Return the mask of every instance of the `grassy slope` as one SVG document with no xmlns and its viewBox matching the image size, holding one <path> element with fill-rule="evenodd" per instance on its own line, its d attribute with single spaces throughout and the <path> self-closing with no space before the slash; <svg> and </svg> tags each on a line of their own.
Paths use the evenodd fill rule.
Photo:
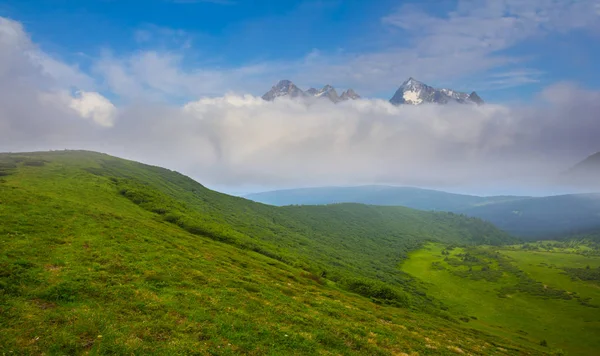
<svg viewBox="0 0 600 356">
<path fill-rule="evenodd" d="M 53 353 L 172 353 L 224 354 L 241 352 L 255 354 L 331 353 L 354 354 L 389 354 L 414 351 L 423 354 L 455 354 L 460 349 L 470 353 L 501 354 L 518 347 L 523 352 L 535 352 L 510 343 L 498 346 L 498 340 L 428 314 L 373 304 L 368 299 L 341 290 L 332 283 L 305 270 L 329 262 L 284 242 L 288 236 L 303 242 L 326 237 L 329 230 L 314 232 L 304 224 L 317 217 L 307 208 L 291 216 L 303 215 L 303 224 L 293 220 L 287 210 L 268 207 L 212 192 L 175 173 L 87 152 L 62 153 L 17 155 L 16 168 L 5 162 L 1 170 L 7 174 L 0 180 L 0 349 L 28 354 Z M 136 186 L 145 180 L 164 195 L 153 192 L 167 207 L 181 209 L 211 227 L 224 226 L 223 236 L 235 235 L 240 241 L 215 242 L 220 235 L 191 234 L 184 225 L 166 221 L 165 216 L 149 210 L 148 202 L 136 202 L 119 191 Z M 233 247 L 245 238 L 256 240 L 264 248 L 285 249 L 291 259 L 296 251 L 300 257 L 287 264 L 251 250 Z M 426 226 L 426 221 L 408 230 L 415 235 Z M 251 235 L 256 231 L 266 233 L 263 240 Z M 177 206 L 169 197 L 179 198 L 186 203 Z M 339 236 L 323 246 L 329 249 Z M 260 223 L 246 220 L 253 215 Z M 424 219 L 432 215 L 414 213 Z M 106 161 L 119 163 L 106 166 Z M 270 236 L 267 229 L 275 229 Z"/>
<path fill-rule="evenodd" d="M 81 167 L 94 174 L 111 179 L 117 178 L 116 189 L 146 209 L 162 213 L 164 218 L 193 232 L 205 235 L 259 252 L 296 266 L 309 269 L 318 274 L 326 273 L 330 279 L 340 281 L 345 278 L 357 276 L 389 282 L 406 287 L 406 279 L 396 266 L 408 251 L 417 248 L 424 240 L 467 243 L 500 243 L 510 241 L 510 237 L 490 224 L 481 221 L 446 213 L 423 212 L 400 207 L 379 207 L 354 204 L 344 204 L 327 207 L 299 207 L 277 208 L 230 196 L 209 190 L 192 180 L 175 172 L 103 155 L 86 152 L 48 153 L 46 158 L 72 164 L 74 158 L 85 163 Z"/>
<path fill-rule="evenodd" d="M 512 293 L 506 298 L 499 298 L 498 291 L 503 287 L 511 286 L 517 284 L 517 276 L 505 271 L 498 281 L 476 280 L 458 276 L 450 272 L 461 268 L 454 268 L 445 263 L 441 245 L 431 245 L 426 248 L 412 253 L 410 259 L 403 264 L 403 270 L 427 282 L 429 292 L 438 298 L 443 298 L 450 307 L 450 311 L 474 316 L 478 318 L 470 323 L 475 328 L 516 340 L 529 341 L 534 346 L 544 339 L 548 341 L 550 348 L 560 348 L 574 355 L 593 355 L 600 347 L 600 340 L 596 337 L 600 332 L 600 309 L 582 305 L 575 299 L 567 300 L 546 296 L 542 297 L 520 292 Z M 553 253 L 526 251 L 515 251 L 503 249 L 499 251 L 512 259 L 512 263 L 533 279 L 542 283 L 545 287 L 574 292 L 584 298 L 591 298 L 591 304 L 600 305 L 600 290 L 590 282 L 573 281 L 563 273 L 562 267 L 583 267 L 589 265 L 593 267 L 600 265 L 600 257 L 563 253 Z M 432 268 L 434 261 L 440 263 L 445 269 Z M 463 252 L 460 248 L 451 252 L 451 257 Z"/>
</svg>

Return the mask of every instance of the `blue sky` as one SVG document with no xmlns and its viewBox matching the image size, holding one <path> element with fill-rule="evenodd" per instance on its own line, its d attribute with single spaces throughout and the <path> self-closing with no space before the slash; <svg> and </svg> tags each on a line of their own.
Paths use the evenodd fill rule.
<svg viewBox="0 0 600 356">
<path fill-rule="evenodd" d="M 96 89 L 109 97 L 125 100 L 127 96 L 150 95 L 165 100 L 187 100 L 206 95 L 213 96 L 229 91 L 260 95 L 279 79 L 288 78 L 302 86 L 319 86 L 329 83 L 339 88 L 352 87 L 364 96 L 389 98 L 406 77 L 412 76 L 434 86 L 447 86 L 459 90 L 477 90 L 487 101 L 500 102 L 527 101 L 543 88 L 557 82 L 570 81 L 589 89 L 597 89 L 600 84 L 600 72 L 596 68 L 600 55 L 600 7 L 594 0 L 573 2 L 556 0 L 459 2 L 453 1 L 303 1 L 191 0 L 109 1 L 22 1 L 4 1 L 0 8 L 0 16 L 20 22 L 35 44 L 52 57 L 76 68 L 90 77 Z M 172 70 L 189 82 L 185 84 L 172 83 L 174 79 L 145 78 L 139 66 L 144 66 L 143 72 L 162 72 L 166 75 Z M 115 78 L 117 69 L 132 78 L 127 88 Z M 166 81 L 168 89 L 155 88 Z"/>
</svg>

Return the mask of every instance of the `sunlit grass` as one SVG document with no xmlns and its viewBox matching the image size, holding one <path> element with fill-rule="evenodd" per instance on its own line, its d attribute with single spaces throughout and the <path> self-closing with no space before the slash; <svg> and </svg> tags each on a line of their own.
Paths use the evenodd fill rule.
<svg viewBox="0 0 600 356">
<path fill-rule="evenodd" d="M 528 347 L 471 330 L 440 310 L 425 312 L 412 302 L 429 299 L 400 284 L 384 284 L 410 296 L 412 310 L 394 307 L 375 297 L 390 295 L 383 289 L 367 283 L 367 293 L 376 292 L 370 299 L 347 291 L 347 279 L 375 281 L 379 273 L 382 280 L 405 280 L 401 272 L 386 264 L 398 260 L 412 245 L 388 239 L 379 248 L 389 255 L 372 265 L 367 258 L 376 252 L 360 253 L 360 237 L 377 239 L 369 233 L 403 227 L 399 221 L 373 230 L 373 224 L 365 225 L 355 206 L 333 208 L 331 219 L 339 219 L 346 214 L 355 218 L 349 230 L 341 227 L 340 221 L 308 223 L 321 216 L 305 209 L 293 213 L 212 192 L 173 172 L 87 152 L 58 152 L 45 154 L 16 155 L 16 165 L 4 168 L 0 187 L 0 348 L 3 352 L 17 354 L 250 354 L 258 355 L 325 354 L 387 355 L 392 354 L 503 354 L 516 352 L 536 354 Z M 407 241 L 416 242 L 420 233 L 434 239 L 439 232 L 458 240 L 462 223 L 495 234 L 495 230 L 475 221 L 448 216 L 435 223 L 430 214 L 398 209 L 406 224 Z M 222 228 L 219 236 L 190 231 L 122 193 L 121 181 L 140 183 L 169 207 L 173 200 L 182 207 L 180 212 L 203 227 Z M 257 252 L 242 245 L 255 240 L 260 248 Z M 371 217 L 387 216 L 374 208 L 367 209 Z M 349 240 L 335 252 L 334 247 L 346 236 Z M 233 236 L 240 240 L 219 242 L 221 237 Z M 104 161 L 120 162 L 107 168 L 102 166 Z M 376 246 L 375 240 L 364 240 L 370 246 Z M 339 279 L 320 274 L 326 271 Z"/>
<path fill-rule="evenodd" d="M 513 264 L 534 280 L 543 283 L 544 288 L 552 288 L 576 294 L 583 298 L 590 298 L 594 307 L 582 305 L 577 298 L 566 300 L 550 296 L 542 297 L 520 292 L 510 294 L 505 297 L 500 297 L 499 292 L 502 288 L 516 285 L 518 279 L 515 275 L 505 271 L 499 280 L 475 280 L 458 276 L 452 272 L 467 267 L 452 267 L 443 259 L 447 256 L 441 254 L 445 246 L 430 244 L 425 248 L 410 254 L 410 258 L 402 264 L 402 269 L 425 282 L 430 293 L 447 304 L 452 312 L 477 317 L 469 322 L 472 327 L 519 341 L 531 343 L 532 347 L 536 347 L 542 340 L 546 340 L 550 348 L 566 350 L 570 354 L 591 355 L 600 349 L 600 340 L 596 337 L 600 332 L 600 289 L 588 282 L 572 281 L 560 267 L 599 266 L 600 258 L 566 253 L 545 253 L 526 251 L 497 250 L 502 254 L 510 257 Z M 459 248 L 449 252 L 451 257 L 465 252 Z M 433 268 L 431 263 L 437 263 L 444 268 Z"/>
</svg>

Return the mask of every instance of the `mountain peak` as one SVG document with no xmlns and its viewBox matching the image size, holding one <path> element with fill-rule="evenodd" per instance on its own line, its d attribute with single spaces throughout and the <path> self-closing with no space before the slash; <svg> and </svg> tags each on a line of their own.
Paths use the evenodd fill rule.
<svg viewBox="0 0 600 356">
<path fill-rule="evenodd" d="M 418 105 L 425 103 L 429 103 L 446 104 L 450 102 L 462 103 L 463 104 L 474 103 L 479 105 L 483 104 L 483 100 L 474 92 L 470 94 L 460 92 L 445 88 L 439 89 L 429 86 L 411 77 L 405 80 L 390 100 L 390 103 L 397 105 L 403 104 Z"/>
<path fill-rule="evenodd" d="M 467 97 L 473 102 L 479 105 L 485 104 L 484 103 L 484 102 L 478 94 L 474 91 Z"/>
<path fill-rule="evenodd" d="M 271 90 L 263 95 L 262 97 L 264 100 L 271 101 L 275 100 L 275 98 L 284 96 L 288 96 L 292 98 L 305 96 L 307 95 L 292 82 L 290 80 L 284 79 L 285 80 L 280 80 L 277 84 L 273 86 Z"/>
<path fill-rule="evenodd" d="M 339 101 L 339 97 L 335 88 L 328 84 L 314 94 L 315 97 L 326 97 L 330 99 L 331 101 L 335 103 Z"/>
<path fill-rule="evenodd" d="M 412 77 L 407 78 L 389 101 L 394 105 L 407 104 L 418 105 L 424 102 L 433 101 L 431 98 L 435 95 L 435 89 L 426 85 L 423 83 L 416 80 Z"/>
<path fill-rule="evenodd" d="M 279 87 L 284 86 L 288 86 L 292 84 L 293 84 L 290 80 L 284 79 L 282 80 L 280 80 L 276 86 Z"/>
<path fill-rule="evenodd" d="M 335 88 L 329 84 L 324 85 L 320 90 L 312 87 L 305 91 L 302 90 L 295 85 L 292 81 L 285 79 L 281 80 L 262 96 L 263 100 L 272 101 L 279 97 L 287 97 L 291 98 L 300 97 L 308 97 L 310 96 L 320 98 L 326 98 L 335 103 L 342 101 L 358 99 L 361 97 L 351 89 L 343 92 L 341 96 L 339 96 Z"/>
<path fill-rule="evenodd" d="M 421 86 L 425 85 L 425 84 L 413 78 L 414 77 L 409 77 L 408 79 L 403 82 L 401 86 L 408 87 Z"/>
</svg>

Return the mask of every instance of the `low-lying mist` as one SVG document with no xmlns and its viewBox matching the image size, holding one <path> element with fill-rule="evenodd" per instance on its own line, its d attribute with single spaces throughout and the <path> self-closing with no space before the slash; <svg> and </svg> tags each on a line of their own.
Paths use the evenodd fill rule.
<svg viewBox="0 0 600 356">
<path fill-rule="evenodd" d="M 600 130 L 595 114 L 600 108 L 600 95 L 564 85 L 548 88 L 532 105 L 515 107 L 488 104 L 483 106 L 451 105 L 393 106 L 384 100 L 361 100 L 335 104 L 322 100 L 310 102 L 284 99 L 268 103 L 257 97 L 232 95 L 216 98 L 204 98 L 181 107 L 140 103 L 114 109 L 114 117 L 106 118 L 107 108 L 89 108 L 84 116 L 78 109 L 89 95 L 72 98 L 56 93 L 38 93 L 32 100 L 16 108 L 14 100 L 2 105 L 14 111 L 0 115 L 0 146 L 3 151 L 75 148 L 97 150 L 179 170 L 209 185 L 224 187 L 275 187 L 378 184 L 405 185 L 461 190 L 522 194 L 528 191 L 563 191 L 576 188 L 559 185 L 561 173 L 600 147 L 597 141 Z M 98 115 L 103 119 L 97 123 L 93 118 Z M 79 107 L 72 103 L 79 99 Z"/>
</svg>

